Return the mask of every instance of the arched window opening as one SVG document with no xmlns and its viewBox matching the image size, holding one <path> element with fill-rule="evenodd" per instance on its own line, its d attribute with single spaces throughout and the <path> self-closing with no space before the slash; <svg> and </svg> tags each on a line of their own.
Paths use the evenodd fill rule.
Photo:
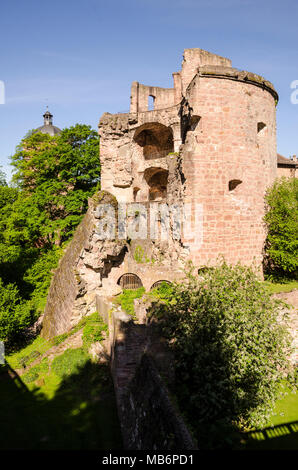
<svg viewBox="0 0 298 470">
<path fill-rule="evenodd" d="M 135 131 L 134 140 L 139 146 L 143 148 L 143 157 L 147 160 L 165 157 L 165 156 L 174 151 L 173 133 L 171 128 L 163 125 L 159 123 L 149 123 L 143 125 Z"/>
<path fill-rule="evenodd" d="M 257 130 L 258 134 L 261 132 L 267 127 L 265 123 L 261 122 L 258 122 L 257 126 Z"/>
<path fill-rule="evenodd" d="M 148 111 L 154 110 L 155 101 L 155 97 L 153 95 L 149 95 L 148 98 Z"/>
<path fill-rule="evenodd" d="M 137 289 L 144 286 L 143 285 L 141 280 L 136 274 L 130 273 L 126 273 L 121 276 L 118 280 L 117 284 L 120 285 L 122 289 L 129 289 L 129 290 L 133 289 Z"/>
<path fill-rule="evenodd" d="M 237 179 L 234 179 L 229 181 L 229 191 L 233 191 L 238 186 L 242 183 L 242 181 Z"/>
<path fill-rule="evenodd" d="M 168 171 L 164 169 L 160 168 L 148 168 L 144 173 L 144 177 L 149 187 L 149 200 L 154 201 L 159 201 L 166 200 L 167 194 Z"/>
<path fill-rule="evenodd" d="M 133 196 L 134 202 L 139 202 L 140 188 L 136 187 L 133 190 Z"/>
<path fill-rule="evenodd" d="M 185 119 L 181 121 L 181 134 L 182 144 L 186 144 L 185 143 L 188 131 L 194 131 L 196 128 L 201 118 L 200 116 L 194 115 L 189 118 L 189 116 L 185 117 Z"/>
<path fill-rule="evenodd" d="M 200 275 L 200 276 L 208 273 L 213 271 L 215 268 L 216 267 L 208 266 L 200 266 L 202 267 L 198 268 L 198 275 Z"/>
</svg>

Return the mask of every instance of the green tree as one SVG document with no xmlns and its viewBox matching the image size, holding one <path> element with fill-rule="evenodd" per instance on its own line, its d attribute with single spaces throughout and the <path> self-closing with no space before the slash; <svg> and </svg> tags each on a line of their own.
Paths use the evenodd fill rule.
<svg viewBox="0 0 298 470">
<path fill-rule="evenodd" d="M 16 285 L 9 283 L 11 284 L 4 285 L 0 277 L 0 340 L 8 342 L 17 337 L 20 332 L 32 322 L 32 311 L 29 305 L 24 305 L 20 294 Z"/>
<path fill-rule="evenodd" d="M 19 252 L 19 246 L 18 248 L 8 243 L 5 235 L 8 221 L 11 216 L 13 212 L 13 208 L 14 204 L 17 199 L 18 195 L 18 191 L 16 188 L 12 188 L 8 186 L 0 186 L 0 274 L 3 278 L 8 277 L 9 279 L 8 267 L 7 263 L 9 263 L 18 258 Z"/>
<path fill-rule="evenodd" d="M 12 159 L 12 163 L 15 168 L 13 181 L 22 191 L 14 208 L 14 215 L 9 222 L 9 230 L 12 242 L 25 243 L 30 240 L 36 246 L 51 245 L 55 244 L 59 245 L 69 237 L 82 218 L 82 214 L 86 211 L 88 198 L 93 195 L 99 183 L 100 175 L 99 152 L 99 137 L 88 125 L 77 125 L 63 130 L 61 135 L 52 137 L 46 134 L 34 133 L 23 139 Z"/>
<path fill-rule="evenodd" d="M 158 322 L 175 357 L 175 389 L 181 409 L 185 414 L 200 442 L 201 448 L 212 448 L 221 445 L 219 432 L 227 431 L 233 422 L 238 426 L 252 426 L 264 424 L 274 404 L 281 382 L 291 368 L 287 355 L 290 342 L 289 334 L 286 329 L 278 320 L 280 313 L 278 302 L 270 297 L 251 269 L 240 265 L 232 267 L 223 262 L 216 267 L 205 272 L 201 277 L 189 273 L 184 283 L 174 283 L 168 291 L 166 299 L 153 304 L 150 313 Z"/>
<path fill-rule="evenodd" d="M 298 264 L 298 240 L 297 236 L 298 230 L 298 183 L 296 178 L 283 178 L 277 179 L 268 191 L 265 198 L 268 205 L 267 212 L 265 216 L 265 220 L 268 228 L 268 233 L 266 245 L 267 258 L 267 266 L 271 272 L 279 272 L 286 275 L 297 276 Z"/>
<path fill-rule="evenodd" d="M 60 135 L 52 137 L 46 134 L 30 131 L 26 135 L 11 158 L 14 169 L 13 187 L 2 184 L 0 174 L 0 266 L 1 289 L 6 302 L 1 306 L 0 336 L 10 341 L 35 320 L 42 313 L 53 270 L 56 267 L 64 245 L 69 240 L 87 209 L 89 199 L 98 188 L 100 176 L 99 149 L 99 137 L 88 125 L 77 125 L 63 130 Z M 15 302 L 8 301 L 15 296 Z"/>
<path fill-rule="evenodd" d="M 6 178 L 6 174 L 1 170 L 1 166 L 0 168 L 0 187 L 5 186 L 7 186 Z"/>
</svg>

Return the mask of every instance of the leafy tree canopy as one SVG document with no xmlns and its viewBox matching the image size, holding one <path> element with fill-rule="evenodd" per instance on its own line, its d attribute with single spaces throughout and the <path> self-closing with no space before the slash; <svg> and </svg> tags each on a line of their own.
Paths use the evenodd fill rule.
<svg viewBox="0 0 298 470">
<path fill-rule="evenodd" d="M 99 182 L 100 175 L 99 152 L 99 139 L 96 133 L 89 125 L 77 125 L 63 130 L 61 134 L 53 137 L 43 133 L 34 133 L 23 139 L 16 152 L 12 157 L 12 164 L 15 169 L 13 181 L 21 191 L 14 207 L 14 213 L 8 224 L 8 242 L 21 244 L 31 242 L 36 246 L 60 244 L 70 236 L 86 210 L 88 198 L 93 194 Z"/>
<path fill-rule="evenodd" d="M 42 313 L 51 277 L 51 271 L 56 266 L 64 244 L 69 240 L 87 209 L 88 198 L 92 196 L 99 186 L 100 176 L 99 149 L 99 139 L 97 134 L 90 126 L 78 124 L 62 131 L 60 135 L 52 136 L 32 131 L 28 132 L 17 148 L 11 159 L 14 170 L 12 187 L 6 185 L 4 175 L 0 174 L 0 289 L 3 294 L 4 302 L 1 306 L 0 336 L 10 340 Z M 14 302 L 9 301 L 14 297 Z"/>
<path fill-rule="evenodd" d="M 286 178 L 284 177 L 276 180 L 272 187 L 268 191 L 266 195 L 266 201 L 268 205 L 268 209 L 265 218 L 268 228 L 268 233 L 266 247 L 266 251 L 269 258 L 268 263 L 269 272 L 278 272 L 284 275 L 297 276 L 298 270 L 298 241 L 297 237 L 298 229 L 298 183 L 296 178 Z"/>
<path fill-rule="evenodd" d="M 1 166 L 0 169 L 0 187 L 5 186 L 7 186 L 6 180 L 6 176 L 4 172 L 1 170 Z"/>
</svg>

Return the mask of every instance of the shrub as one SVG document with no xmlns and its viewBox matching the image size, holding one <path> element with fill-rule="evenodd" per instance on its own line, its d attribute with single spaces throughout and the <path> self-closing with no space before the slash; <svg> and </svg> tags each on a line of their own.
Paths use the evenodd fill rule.
<svg viewBox="0 0 298 470">
<path fill-rule="evenodd" d="M 298 183 L 296 178 L 287 178 L 283 177 L 275 181 L 273 185 L 268 191 L 265 198 L 268 205 L 268 209 L 265 218 L 268 228 L 268 233 L 266 245 L 266 250 L 268 258 L 267 263 L 270 271 L 278 271 L 284 274 L 290 274 L 297 277 L 298 263 L 298 243 L 297 239 L 298 227 Z"/>
<path fill-rule="evenodd" d="M 124 289 L 123 292 L 114 299 L 114 303 L 119 304 L 120 304 L 122 309 L 128 314 L 133 316 L 134 314 L 134 299 L 142 297 L 145 292 L 145 287 L 141 287 L 137 289 Z"/>
<path fill-rule="evenodd" d="M 33 382 L 39 378 L 39 375 L 48 372 L 49 369 L 48 358 L 44 358 L 40 363 L 35 366 L 31 367 L 29 371 L 22 375 L 22 379 L 25 383 L 29 383 Z"/>
<path fill-rule="evenodd" d="M 11 283 L 4 285 L 0 277 L 0 340 L 7 342 L 7 343 L 11 341 L 26 327 L 32 323 L 33 315 L 32 309 L 22 301 L 17 286 Z"/>
<path fill-rule="evenodd" d="M 172 283 L 164 282 L 162 282 L 162 283 L 150 291 L 149 296 L 153 295 L 153 297 L 166 301 L 171 296 L 173 292 L 173 288 Z"/>
<path fill-rule="evenodd" d="M 279 387 L 290 366 L 287 354 L 290 342 L 288 333 L 278 320 L 280 302 L 272 299 L 251 269 L 240 265 L 231 268 L 223 261 L 214 269 L 206 271 L 202 277 L 194 276 L 190 271 L 184 283 L 173 283 L 166 302 L 160 301 L 152 304 L 150 315 L 159 321 L 163 334 L 168 339 L 169 347 L 174 351 L 176 376 L 175 389 L 180 405 L 194 429 L 199 432 L 201 445 L 206 436 L 206 443 L 214 431 L 233 422 L 239 425 L 252 426 L 264 424 L 277 396 Z"/>
<path fill-rule="evenodd" d="M 63 334 L 55 336 L 52 340 L 53 345 L 56 346 L 57 346 L 66 340 L 70 335 L 70 333 L 63 333 Z"/>
</svg>

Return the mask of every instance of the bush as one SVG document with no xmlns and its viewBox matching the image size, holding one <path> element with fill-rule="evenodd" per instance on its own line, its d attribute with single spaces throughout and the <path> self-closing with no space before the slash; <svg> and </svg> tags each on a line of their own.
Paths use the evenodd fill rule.
<svg viewBox="0 0 298 470">
<path fill-rule="evenodd" d="M 83 331 L 82 338 L 85 351 L 89 351 L 88 350 L 92 343 L 98 342 L 102 341 L 104 337 L 103 335 L 103 331 L 107 332 L 108 327 L 103 321 L 99 315 L 97 311 L 92 314 L 84 317 L 85 321 L 85 325 Z"/>
<path fill-rule="evenodd" d="M 167 300 L 173 293 L 173 288 L 172 283 L 169 283 L 164 281 L 159 285 L 150 291 L 149 296 L 154 295 L 152 296 L 162 300 L 167 301 Z"/>
<path fill-rule="evenodd" d="M 166 302 L 160 301 L 152 304 L 150 315 L 159 321 L 164 336 L 168 339 L 169 347 L 173 350 L 175 359 L 175 392 L 182 410 L 195 430 L 199 432 L 200 444 L 208 446 L 207 442 L 215 431 L 233 423 L 244 426 L 255 426 L 264 424 L 274 404 L 281 383 L 290 366 L 287 354 L 290 342 L 287 330 L 276 320 L 280 313 L 279 302 L 271 298 L 250 268 L 239 266 L 231 267 L 223 262 L 214 269 L 206 271 L 201 278 L 189 272 L 184 283 L 173 283 Z"/>
<path fill-rule="evenodd" d="M 297 239 L 298 227 L 298 183 L 296 178 L 287 178 L 283 177 L 275 181 L 273 185 L 268 191 L 265 198 L 268 205 L 268 209 L 265 218 L 268 228 L 268 233 L 266 245 L 267 261 L 267 270 L 287 275 L 297 276 L 298 264 L 298 243 Z"/>
<path fill-rule="evenodd" d="M 124 289 L 123 292 L 114 299 L 114 303 L 119 304 L 120 304 L 122 309 L 127 313 L 130 315 L 134 316 L 134 300 L 137 298 L 141 298 L 145 292 L 145 287 L 141 287 L 137 289 Z"/>
<path fill-rule="evenodd" d="M 29 306 L 25 305 L 20 296 L 17 286 L 11 283 L 4 285 L 0 277 L 0 340 L 4 341 L 8 343 L 18 336 L 21 331 L 32 323 L 33 313 Z"/>
</svg>

